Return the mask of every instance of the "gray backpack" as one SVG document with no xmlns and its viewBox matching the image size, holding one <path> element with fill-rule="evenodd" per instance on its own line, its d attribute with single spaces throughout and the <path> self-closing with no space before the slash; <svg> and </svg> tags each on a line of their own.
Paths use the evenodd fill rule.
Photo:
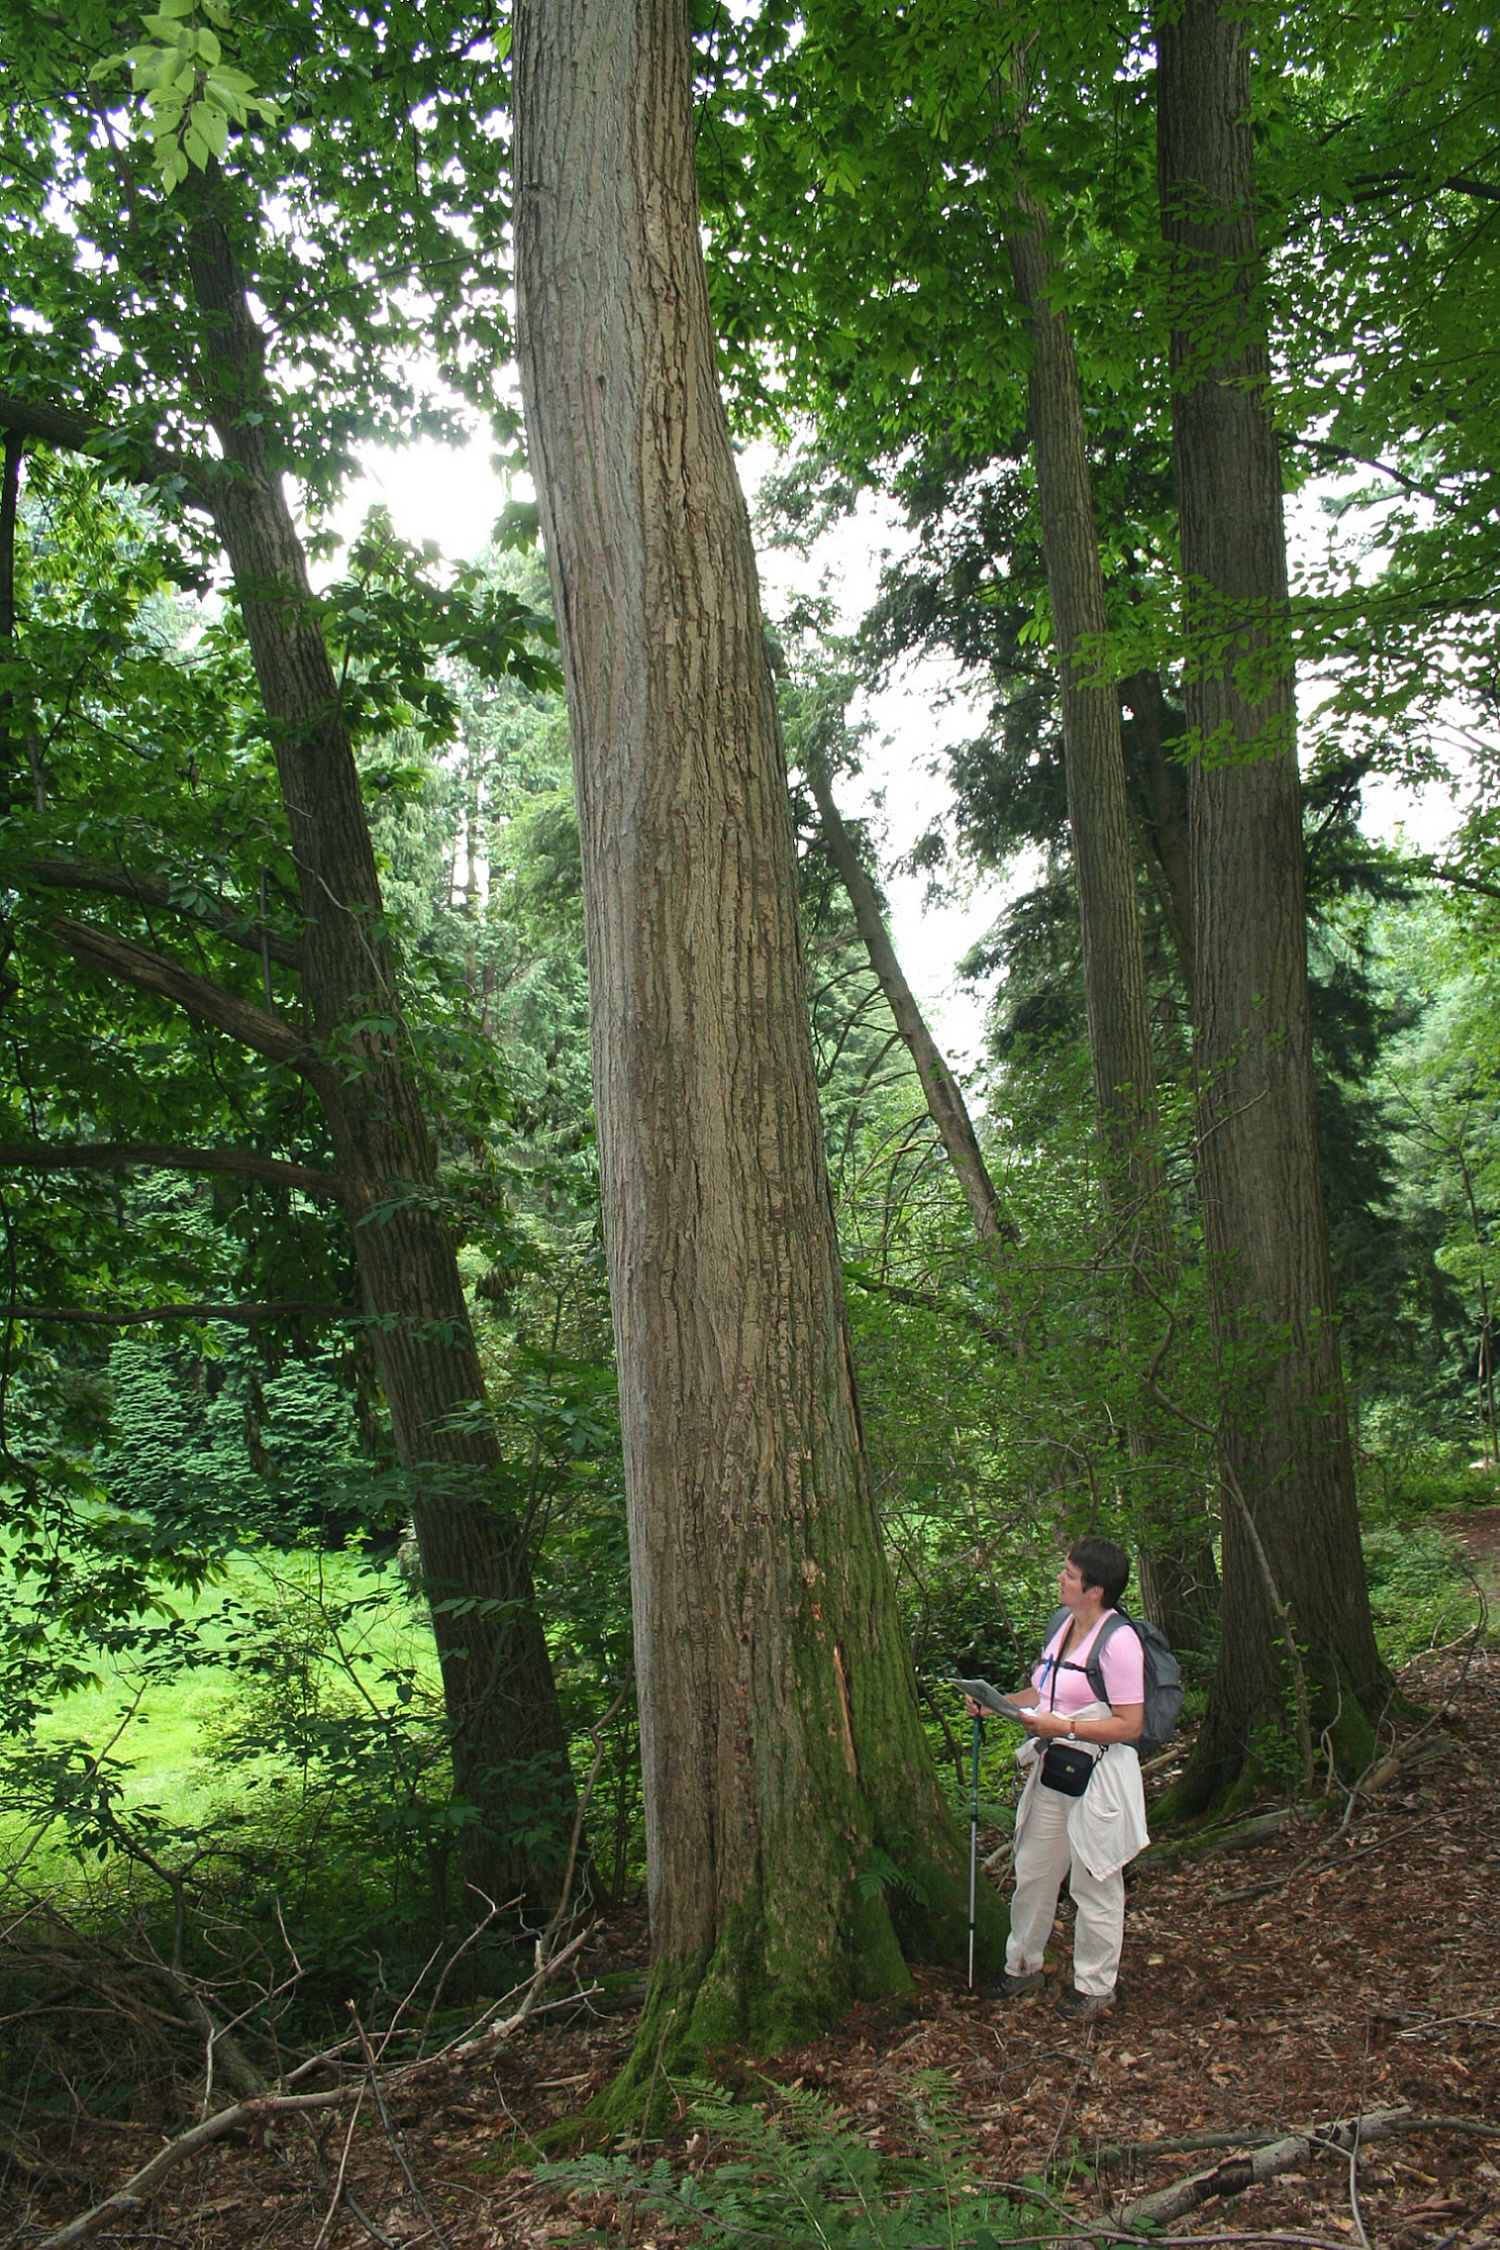
<svg viewBox="0 0 1500 2250">
<path fill-rule="evenodd" d="M 1176 1732 L 1183 1696 L 1181 1669 L 1162 1633 L 1154 1624 L 1117 1610 L 1107 1614 L 1082 1668 L 1061 1661 L 1056 1669 L 1083 1670 L 1097 1701 L 1109 1702 L 1100 1661 L 1104 1648 L 1117 1629 L 1129 1625 L 1142 1645 L 1144 1676 L 1144 1729 L 1135 1746 L 1139 1754 L 1146 1757 L 1166 1746 Z M 1071 1612 L 1061 1607 L 1053 1615 L 1043 1642 L 1046 1648 L 1070 1620 Z"/>
</svg>

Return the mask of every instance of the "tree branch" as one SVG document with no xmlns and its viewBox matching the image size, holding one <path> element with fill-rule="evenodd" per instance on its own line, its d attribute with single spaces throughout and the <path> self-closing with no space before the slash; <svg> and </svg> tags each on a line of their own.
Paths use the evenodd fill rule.
<svg viewBox="0 0 1500 2250">
<path fill-rule="evenodd" d="M 139 1167 L 247 1177 L 317 1195 L 339 1197 L 343 1185 L 335 1174 L 323 1168 L 302 1165 L 248 1150 L 127 1142 L 44 1144 L 0 1144 L 0 1170 L 51 1171 Z"/>
<path fill-rule="evenodd" d="M 0 1321 L 121 1328 L 178 1320 L 213 1320 L 251 1326 L 261 1321 L 301 1318 L 348 1319 L 361 1317 L 360 1307 L 313 1301 L 284 1300 L 255 1303 L 171 1303 L 154 1307 L 118 1307 L 110 1309 L 35 1306 L 24 1303 L 0 1304 Z"/>
<path fill-rule="evenodd" d="M 367 2080 L 362 2074 L 360 2080 L 317 2092 L 268 2094 L 240 2101 L 204 2120 L 163 2147 L 116 2192 L 45 2237 L 36 2250 L 72 2250 L 111 2221 L 133 2216 L 164 2179 L 183 2161 L 237 2129 L 261 2129 L 273 2118 L 348 2107 L 360 2099 Z M 397 2067 L 378 2078 L 387 2093 L 445 2080 L 457 2065 L 487 2058 L 516 2034 L 533 2014 L 545 2011 L 541 1993 L 592 1934 L 592 1923 L 548 1960 L 539 1964 L 532 1977 L 508 1996 L 520 2004 L 477 2036 L 454 2044 L 436 2056 Z M 341 2051 L 337 2046 L 300 2067 L 296 2075 L 328 2062 Z M 597 1988 L 591 1986 L 575 1997 L 586 1997 Z"/>
<path fill-rule="evenodd" d="M 845 1280 L 874 1294 L 886 1296 L 899 1303 L 927 1311 L 969 1327 L 990 1342 L 1009 1353 L 1014 1351 L 1014 1340 L 972 1308 L 946 1300 L 936 1294 L 876 1278 L 853 1266 L 845 1266 Z"/>
<path fill-rule="evenodd" d="M 88 965 L 174 1002 L 196 1019 L 209 1024 L 273 1061 L 294 1066 L 313 1083 L 327 1082 L 333 1074 L 310 1053 L 306 1043 L 289 1024 L 164 957 L 97 926 L 58 915 L 46 924 L 47 931 L 61 947 Z"/>
<path fill-rule="evenodd" d="M 1500 202 L 1500 185 L 1481 181 L 1466 175 L 1451 175 L 1439 183 L 1442 190 L 1480 200 Z"/>
<path fill-rule="evenodd" d="M 1452 506 L 1453 496 L 1411 478 L 1391 464 L 1377 458 L 1359 454 L 1337 444 L 1299 434 L 1293 436 L 1291 442 L 1301 449 L 1313 452 L 1325 458 L 1371 469 L 1389 478 L 1408 494 L 1423 497 L 1436 504 Z"/>
<path fill-rule="evenodd" d="M 210 488 L 217 465 L 194 461 L 169 453 L 146 439 L 93 422 L 76 412 L 0 393 L 0 428 L 22 437 L 36 438 L 58 449 L 90 456 L 123 481 L 146 483 L 177 481 L 193 505 L 211 510 Z"/>
<path fill-rule="evenodd" d="M 1199 2208 L 1206 2200 L 1223 2195 L 1235 2195 L 1325 2151 L 1343 2153 L 1410 2128 L 1413 2117 L 1409 2107 L 1371 2113 L 1283 2139 L 1258 2149 L 1252 2156 L 1224 2163 L 1209 2173 L 1181 2181 L 1155 2193 L 1124 2203 L 1116 2213 L 1117 2222 L 1132 2229 L 1171 2222 Z"/>
<path fill-rule="evenodd" d="M 259 957 L 264 950 L 284 966 L 299 968 L 301 948 L 263 925 L 206 896 L 192 901 L 176 896 L 166 880 L 123 868 L 115 869 L 93 863 L 42 857 L 12 863 L 5 872 L 19 882 L 50 888 L 86 891 L 126 897 L 157 910 L 171 912 L 207 925 Z"/>
</svg>

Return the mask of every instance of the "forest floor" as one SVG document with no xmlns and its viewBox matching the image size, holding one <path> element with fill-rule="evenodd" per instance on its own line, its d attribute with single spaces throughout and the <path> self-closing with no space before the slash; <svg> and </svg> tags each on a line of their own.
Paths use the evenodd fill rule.
<svg viewBox="0 0 1500 2250">
<path fill-rule="evenodd" d="M 935 2072 L 948 2081 L 948 2110 L 985 2178 L 1047 2186 L 1032 2238 L 1103 2222 L 1121 2201 L 1219 2163 L 1234 2143 L 1407 2104 L 1418 2124 L 1361 2152 L 1354 2202 L 1348 2159 L 1324 2154 L 1174 2224 L 1172 2239 L 1369 2245 L 1369 2250 L 1474 2250 L 1500 2242 L 1500 1648 L 1424 1659 L 1405 1684 L 1430 1709 L 1452 1697 L 1453 1715 L 1381 1792 L 1359 1800 L 1345 1828 L 1336 1809 L 1294 1820 L 1251 1848 L 1206 1858 L 1146 1859 L 1132 1873 L 1118 2006 L 1083 2029 L 1060 2023 L 1053 2005 L 1060 1981 L 1019 2004 L 974 1998 L 952 1974 L 923 1973 L 911 2006 L 857 2009 L 826 2037 L 738 2081 L 740 2094 L 775 2105 L 777 2085 L 817 2089 L 872 2148 L 896 2156 L 914 2147 L 914 2105 Z M 395 2100 L 385 2125 L 365 2107 L 347 2145 L 343 2201 L 332 2197 L 346 2128 L 278 2119 L 257 2138 L 228 2140 L 179 2168 L 148 2203 L 90 2237 L 117 2250 L 352 2250 L 356 2243 L 492 2250 L 590 2238 L 646 2250 L 676 2250 L 693 2232 L 538 2178 L 531 2136 L 582 2111 L 629 2050 L 635 2017 L 583 2007 L 533 2021 L 500 2057 L 424 2097 Z M 29 2140 L 24 2171 L 0 2157 L 14 2245 L 32 2244 L 116 2186 L 162 2142 L 154 2129 L 73 2122 L 55 2142 Z M 642 1966 L 645 1940 L 638 1920 L 598 1929 L 581 1964 L 588 1975 Z M 696 2170 L 723 2158 L 685 2113 L 649 2154 Z M 1486 1572 L 1500 1559 L 1500 1509 L 1460 1527 Z M 1054 1964 L 1067 1981 L 1066 1899 Z"/>
</svg>

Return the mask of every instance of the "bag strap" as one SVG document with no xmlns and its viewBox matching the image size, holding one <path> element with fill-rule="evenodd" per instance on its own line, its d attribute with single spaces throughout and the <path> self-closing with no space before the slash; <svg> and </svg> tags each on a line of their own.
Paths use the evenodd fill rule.
<svg viewBox="0 0 1500 2250">
<path fill-rule="evenodd" d="M 1085 1668 L 1091 1686 L 1098 1700 L 1108 1703 L 1109 1699 L 1106 1689 L 1102 1666 L 1103 1651 L 1116 1630 L 1123 1625 L 1131 1624 L 1131 1620 L 1116 1608 L 1106 1615 L 1092 1644 Z"/>
<path fill-rule="evenodd" d="M 1062 1669 L 1084 1672 L 1097 1701 L 1109 1704 L 1101 1660 L 1103 1649 L 1119 1627 L 1133 1622 L 1118 1609 L 1107 1613 L 1097 1629 L 1084 1664 L 1080 1666 L 1066 1661 L 1059 1650 L 1055 1656 L 1046 1653 L 1061 1627 L 1064 1632 L 1072 1613 L 1061 1607 L 1055 1614 L 1044 1643 L 1043 1663 L 1050 1671 L 1051 1700 L 1049 1707 L 1055 1711 L 1058 1675 Z"/>
</svg>

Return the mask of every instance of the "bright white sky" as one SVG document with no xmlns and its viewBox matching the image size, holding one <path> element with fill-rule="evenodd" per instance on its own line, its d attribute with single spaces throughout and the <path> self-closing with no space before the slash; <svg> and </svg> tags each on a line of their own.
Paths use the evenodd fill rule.
<svg viewBox="0 0 1500 2250">
<path fill-rule="evenodd" d="M 931 769 L 941 748 L 979 730 L 978 706 L 957 689 L 955 673 L 935 663 L 910 666 L 904 677 L 860 712 L 876 722 L 860 783 L 847 787 L 844 810 L 858 815 L 880 797 L 890 857 L 905 851 L 949 802 L 946 782 Z M 349 492 L 336 522 L 347 535 L 377 502 L 388 506 L 398 533 L 411 540 L 434 539 L 448 560 L 466 559 L 482 549 L 509 493 L 490 465 L 491 443 L 481 436 L 461 452 L 425 441 L 399 452 L 370 453 L 362 481 Z M 966 901 L 934 908 L 925 907 L 926 878 L 885 877 L 894 941 L 910 981 L 955 1069 L 961 1070 L 981 1059 L 984 1004 L 955 981 L 954 965 L 995 920 L 1008 888 L 992 880 L 976 883 Z M 773 618 L 793 594 L 814 592 L 825 579 L 845 629 L 854 625 L 874 598 L 882 561 L 904 541 L 900 523 L 867 500 L 854 520 L 829 533 L 809 561 L 778 552 L 760 557 L 765 607 Z M 1432 849 L 1455 824 L 1455 809 L 1443 791 L 1421 799 L 1391 782 L 1366 785 L 1364 825 L 1369 833 L 1384 836 L 1402 824 L 1414 849 Z M 745 457 L 741 471 L 751 492 L 772 458 L 758 449 Z M 1296 539 L 1299 508 L 1309 533 L 1316 495 L 1310 489 L 1295 506 L 1290 529 Z"/>
</svg>

